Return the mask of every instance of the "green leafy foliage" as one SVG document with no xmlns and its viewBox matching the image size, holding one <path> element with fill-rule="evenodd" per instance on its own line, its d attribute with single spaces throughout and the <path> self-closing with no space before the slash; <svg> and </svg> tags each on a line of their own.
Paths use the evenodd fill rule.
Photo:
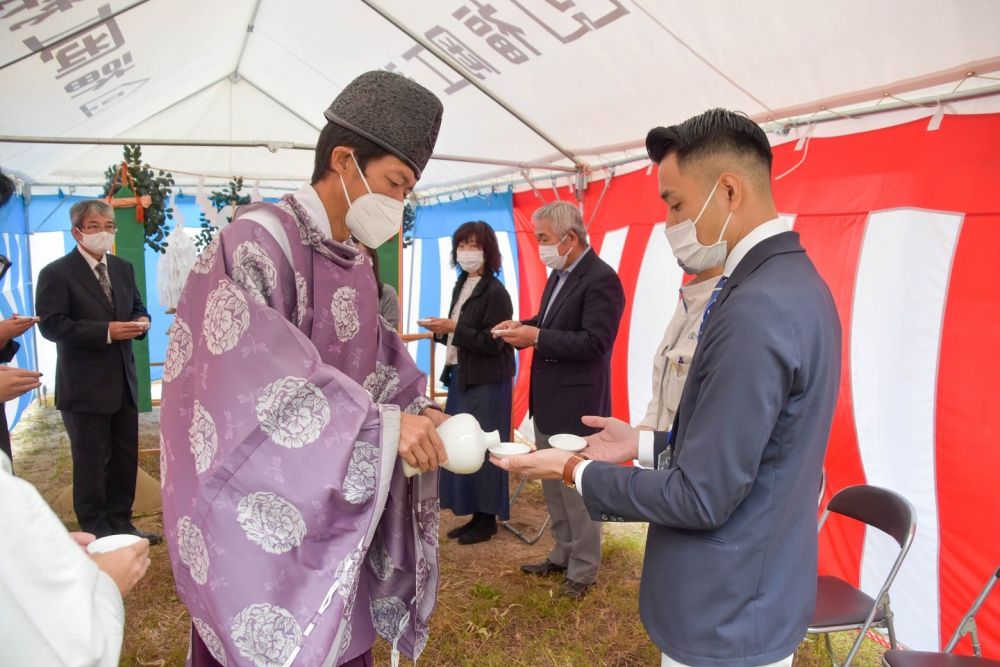
<svg viewBox="0 0 1000 667">
<path fill-rule="evenodd" d="M 127 170 L 134 181 L 137 191 L 136 196 L 149 195 L 151 200 L 150 206 L 144 208 L 145 243 L 157 252 L 164 253 L 167 246 L 166 237 L 171 230 L 167 222 L 173 219 L 173 208 L 168 206 L 174 180 L 172 173 L 154 169 L 142 162 L 141 145 L 124 145 L 123 158 L 127 165 Z M 108 167 L 105 173 L 106 182 L 104 187 L 105 197 L 114 194 L 109 192 L 115 181 L 119 168 L 119 163 Z"/>
<path fill-rule="evenodd" d="M 241 194 L 243 187 L 243 177 L 237 177 L 228 183 L 227 189 L 220 191 L 212 191 L 208 197 L 216 211 L 222 211 L 227 205 L 237 206 L 249 204 L 251 200 L 249 194 Z M 195 238 L 195 244 L 199 252 L 211 242 L 218 230 L 202 213 L 200 219 L 200 232 Z M 227 216 L 227 223 L 232 221 L 232 217 Z"/>
<path fill-rule="evenodd" d="M 403 247 L 409 247 L 413 241 L 413 236 L 416 213 L 416 204 L 408 199 L 405 203 L 402 229 L 403 237 Z"/>
</svg>

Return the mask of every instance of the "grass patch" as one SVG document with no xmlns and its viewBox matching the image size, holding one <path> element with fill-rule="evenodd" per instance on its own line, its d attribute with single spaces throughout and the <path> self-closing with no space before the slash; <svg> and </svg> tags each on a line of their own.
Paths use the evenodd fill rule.
<svg viewBox="0 0 1000 667">
<path fill-rule="evenodd" d="M 638 618 L 637 600 L 646 532 L 643 524 L 606 524 L 604 528 L 603 559 L 598 585 L 578 603 L 558 595 L 560 577 L 529 577 L 519 572 L 519 564 L 544 560 L 553 544 L 548 532 L 536 545 L 525 545 L 503 528 L 490 542 L 467 546 L 442 538 L 440 554 L 441 574 L 437 609 L 432 618 L 429 644 L 418 663 L 430 667 L 634 667 L 659 665 L 659 651 L 650 641 Z M 185 664 L 191 619 L 176 593 L 165 545 L 151 548 L 152 564 L 146 576 L 126 600 L 126 630 L 120 665 L 173 667 Z M 49 503 L 71 480 L 71 466 L 68 443 L 58 411 L 35 407 L 23 417 L 13 436 L 17 473 L 35 484 Z M 547 516 L 539 483 L 527 483 L 512 509 L 511 521 L 532 536 Z M 795 667 L 825 667 L 830 664 L 822 637 L 805 639 L 796 656 Z M 158 447 L 158 414 L 140 416 L 140 448 Z M 881 646 L 868 640 L 854 664 L 860 667 L 880 666 Z M 844 659 L 856 634 L 840 633 L 832 637 L 838 659 Z M 160 515 L 137 518 L 138 527 L 162 533 Z M 158 477 L 158 458 L 154 455 L 140 456 L 140 466 L 153 477 Z M 453 516 L 447 511 L 442 514 L 441 535 L 468 519 Z M 389 665 L 389 647 L 380 640 L 375 647 L 376 665 Z"/>
</svg>

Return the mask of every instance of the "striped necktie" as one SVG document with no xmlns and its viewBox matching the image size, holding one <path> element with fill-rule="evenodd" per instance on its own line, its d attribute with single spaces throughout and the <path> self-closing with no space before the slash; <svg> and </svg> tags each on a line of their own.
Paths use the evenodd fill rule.
<svg viewBox="0 0 1000 667">
<path fill-rule="evenodd" d="M 110 305 L 114 306 L 114 299 L 111 284 L 107 272 L 107 267 L 103 262 L 96 264 L 95 268 L 98 273 L 98 277 L 99 283 Z"/>
</svg>

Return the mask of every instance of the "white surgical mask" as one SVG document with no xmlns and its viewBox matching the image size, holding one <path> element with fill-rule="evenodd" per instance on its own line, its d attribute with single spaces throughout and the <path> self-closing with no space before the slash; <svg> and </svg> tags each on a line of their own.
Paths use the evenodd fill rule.
<svg viewBox="0 0 1000 667">
<path fill-rule="evenodd" d="M 539 256 L 541 260 L 545 265 L 554 270 L 561 270 L 565 265 L 569 252 L 568 250 L 566 255 L 561 255 L 558 250 L 558 247 L 566 237 L 564 236 L 558 243 L 551 245 L 539 245 Z"/>
<path fill-rule="evenodd" d="M 456 253 L 457 262 L 463 271 L 470 274 L 476 273 L 484 266 L 484 258 L 483 251 L 479 250 L 465 251 L 459 249 Z"/>
<path fill-rule="evenodd" d="M 350 205 L 346 217 L 346 224 L 351 234 L 364 245 L 374 249 L 380 246 L 394 236 L 399 230 L 403 221 L 404 207 L 403 203 L 385 195 L 372 192 L 353 152 L 352 157 L 368 193 L 351 202 L 343 177 L 340 177 L 345 196 Z"/>
<path fill-rule="evenodd" d="M 90 234 L 85 234 L 81 232 L 81 238 L 80 242 L 84 248 L 95 254 L 103 255 L 109 252 L 113 248 L 115 237 L 115 233 L 102 231 Z"/>
<path fill-rule="evenodd" d="M 695 226 L 702 216 L 718 187 L 720 180 L 716 182 L 694 221 L 689 219 L 680 223 L 665 228 L 665 235 L 678 262 L 685 273 L 696 274 L 710 268 L 722 266 L 725 262 L 728 253 L 727 244 L 723 239 L 724 234 L 732 216 L 732 210 L 727 218 L 721 231 L 717 242 L 707 246 L 701 244 L 698 240 Z"/>
</svg>

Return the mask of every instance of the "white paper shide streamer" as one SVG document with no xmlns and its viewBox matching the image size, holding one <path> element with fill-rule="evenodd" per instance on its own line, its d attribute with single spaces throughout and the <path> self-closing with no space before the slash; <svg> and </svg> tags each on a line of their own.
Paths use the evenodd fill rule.
<svg viewBox="0 0 1000 667">
<path fill-rule="evenodd" d="M 184 231 L 184 219 L 178 208 L 174 206 L 174 216 L 175 226 L 167 238 L 167 247 L 165 253 L 158 259 L 157 276 L 157 292 L 160 303 L 169 311 L 176 308 L 184 285 L 189 273 L 197 258 L 197 251 L 194 243 L 190 236 Z"/>
</svg>

